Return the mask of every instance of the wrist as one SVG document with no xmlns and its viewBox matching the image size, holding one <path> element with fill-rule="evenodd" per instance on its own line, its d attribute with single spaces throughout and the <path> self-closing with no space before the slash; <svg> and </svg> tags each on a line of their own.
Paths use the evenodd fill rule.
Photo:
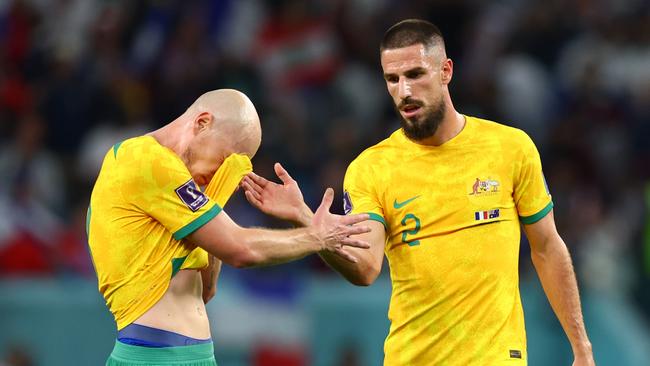
<svg viewBox="0 0 650 366">
<path fill-rule="evenodd" d="M 302 227 L 306 227 L 310 226 L 313 217 L 313 213 L 312 212 L 307 205 L 303 203 L 303 205 L 299 208 L 296 211 L 295 217 L 293 221 L 296 226 Z"/>
<path fill-rule="evenodd" d="M 579 357 L 577 356 L 584 357 L 592 357 L 592 347 L 591 343 L 587 340 L 574 344 L 572 344 L 572 348 L 574 355 L 574 356 Z"/>
<path fill-rule="evenodd" d="M 310 222 L 305 228 L 307 235 L 307 242 L 314 243 L 315 247 L 314 246 L 315 252 L 319 252 L 324 251 L 326 247 L 324 242 L 317 228 L 313 225 Z"/>
</svg>

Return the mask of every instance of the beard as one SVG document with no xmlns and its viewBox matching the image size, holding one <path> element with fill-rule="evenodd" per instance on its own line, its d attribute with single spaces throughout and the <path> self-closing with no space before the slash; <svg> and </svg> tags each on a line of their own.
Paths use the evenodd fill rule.
<svg viewBox="0 0 650 366">
<path fill-rule="evenodd" d="M 433 136 L 436 132 L 444 117 L 446 111 L 446 107 L 443 98 L 437 104 L 424 108 L 422 102 L 406 98 L 399 106 L 396 106 L 396 110 L 400 118 L 401 127 L 408 139 L 415 141 L 420 141 Z M 420 106 L 423 110 L 420 116 L 417 116 L 411 119 L 406 119 L 400 112 L 400 107 L 407 104 L 414 104 Z"/>
</svg>

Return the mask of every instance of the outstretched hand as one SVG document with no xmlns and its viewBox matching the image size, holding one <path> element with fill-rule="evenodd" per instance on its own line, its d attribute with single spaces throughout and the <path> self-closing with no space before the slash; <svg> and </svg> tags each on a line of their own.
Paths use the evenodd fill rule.
<svg viewBox="0 0 650 366">
<path fill-rule="evenodd" d="M 302 193 L 297 183 L 281 165 L 277 162 L 274 166 L 275 173 L 283 184 L 273 182 L 252 172 L 243 178 L 241 184 L 248 202 L 266 214 L 306 226 L 309 224 L 312 215 L 311 211 L 304 202 Z"/>
<path fill-rule="evenodd" d="M 352 238 L 351 236 L 370 232 L 371 228 L 367 226 L 355 225 L 370 218 L 368 214 L 356 214 L 344 216 L 330 213 L 330 209 L 334 196 L 334 192 L 331 188 L 327 188 L 320 205 L 312 219 L 311 226 L 322 245 L 322 250 L 332 252 L 353 263 L 357 263 L 357 259 L 345 250 L 346 247 L 354 247 L 367 249 L 371 247 L 368 242 L 361 240 Z"/>
</svg>

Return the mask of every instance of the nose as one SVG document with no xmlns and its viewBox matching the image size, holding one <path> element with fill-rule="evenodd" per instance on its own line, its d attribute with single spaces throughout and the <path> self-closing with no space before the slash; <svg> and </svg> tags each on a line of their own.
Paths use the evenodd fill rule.
<svg viewBox="0 0 650 366">
<path fill-rule="evenodd" d="M 398 83 L 398 97 L 403 100 L 404 99 L 411 96 L 411 89 L 410 85 L 406 79 L 406 78 L 401 77 Z"/>
</svg>

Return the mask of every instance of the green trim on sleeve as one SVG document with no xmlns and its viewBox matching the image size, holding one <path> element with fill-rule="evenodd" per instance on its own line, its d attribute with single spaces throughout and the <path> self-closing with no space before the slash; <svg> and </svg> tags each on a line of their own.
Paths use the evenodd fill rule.
<svg viewBox="0 0 650 366">
<path fill-rule="evenodd" d="M 87 210 L 86 223 L 86 230 L 87 238 L 89 235 L 89 228 L 91 216 L 91 206 L 89 205 Z"/>
<path fill-rule="evenodd" d="M 377 221 L 383 224 L 386 230 L 388 229 L 387 225 L 384 219 L 381 215 L 375 213 L 369 212 L 366 213 L 370 216 L 369 219 L 372 220 Z"/>
<path fill-rule="evenodd" d="M 528 225 L 533 224 L 545 217 L 552 209 L 554 205 L 552 201 L 551 202 L 536 214 L 529 216 L 520 216 L 520 221 L 524 224 Z"/>
<path fill-rule="evenodd" d="M 186 259 L 188 257 L 186 256 L 183 257 L 173 258 L 171 262 L 172 262 L 172 272 L 171 276 L 172 278 L 180 271 L 181 267 Z"/>
<path fill-rule="evenodd" d="M 176 240 L 180 240 L 184 238 L 205 224 L 213 218 L 223 210 L 217 203 L 212 208 L 207 211 L 197 218 L 180 229 L 173 234 L 173 238 Z"/>
<path fill-rule="evenodd" d="M 114 156 L 116 159 L 117 153 L 117 152 L 119 148 L 123 141 L 116 143 L 113 147 Z"/>
</svg>

